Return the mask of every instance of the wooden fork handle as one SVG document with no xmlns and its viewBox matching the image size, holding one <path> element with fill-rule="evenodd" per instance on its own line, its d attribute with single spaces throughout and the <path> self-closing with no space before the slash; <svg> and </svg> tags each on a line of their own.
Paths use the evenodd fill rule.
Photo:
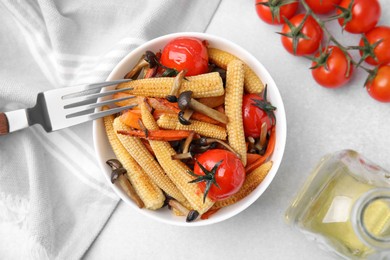
<svg viewBox="0 0 390 260">
<path fill-rule="evenodd" d="M 9 133 L 9 124 L 8 119 L 6 115 L 6 114 L 1 112 L 0 115 L 0 135 L 4 135 Z"/>
</svg>

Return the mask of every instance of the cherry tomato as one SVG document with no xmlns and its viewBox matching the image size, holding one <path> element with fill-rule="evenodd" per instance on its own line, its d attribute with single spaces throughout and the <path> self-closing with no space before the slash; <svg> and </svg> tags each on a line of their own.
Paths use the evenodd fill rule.
<svg viewBox="0 0 390 260">
<path fill-rule="evenodd" d="M 271 106 L 268 110 L 267 114 L 267 109 L 263 109 L 259 107 L 256 103 L 262 103 L 267 102 L 260 96 L 256 94 L 245 94 L 243 97 L 243 103 L 242 107 L 243 121 L 245 136 L 248 137 L 250 136 L 254 138 L 259 138 L 261 131 L 261 127 L 263 123 L 267 123 L 267 131 L 269 131 L 275 122 L 274 117 L 269 114 L 271 112 L 275 109 Z"/>
<path fill-rule="evenodd" d="M 366 88 L 370 96 L 375 99 L 381 102 L 390 102 L 390 65 L 383 65 L 378 68 L 378 69 L 372 80 L 369 80 L 367 84 L 366 83 Z"/>
<path fill-rule="evenodd" d="M 301 24 L 306 14 L 299 14 L 290 19 L 290 21 L 294 26 L 293 30 L 288 24 L 284 24 L 282 29 L 282 38 L 281 36 L 282 43 L 285 49 L 292 54 L 300 56 L 310 54 L 318 50 L 321 40 L 322 40 L 323 32 L 321 28 L 312 16 L 308 16 L 296 39 L 297 43 L 295 54 L 294 51 L 294 36 L 296 28 Z M 283 34 L 292 34 L 292 37 L 288 37 Z M 309 39 L 303 39 L 304 35 Z"/>
<path fill-rule="evenodd" d="M 374 65 L 385 64 L 390 63 L 390 27 L 386 26 L 378 26 L 371 30 L 366 33 L 365 36 L 370 44 L 371 45 L 376 43 L 379 41 L 381 41 L 374 49 L 373 51 L 377 59 L 377 61 L 372 57 L 368 57 L 364 60 L 369 64 Z M 360 46 L 364 46 L 364 42 L 362 37 L 359 44 Z M 364 54 L 362 53 L 364 52 L 360 51 L 360 55 Z"/>
<path fill-rule="evenodd" d="M 329 88 L 335 88 L 340 87 L 349 81 L 352 75 L 353 71 L 353 66 L 352 62 L 348 60 L 343 52 L 339 47 L 335 46 L 328 46 L 327 50 L 324 49 L 322 54 L 317 53 L 316 57 L 321 61 L 319 62 L 313 61 L 312 67 L 317 67 L 312 69 L 312 75 L 315 80 L 322 86 Z"/>
<path fill-rule="evenodd" d="M 179 37 L 174 39 L 167 44 L 162 51 L 160 63 L 166 67 L 173 68 L 179 71 L 187 69 L 186 76 L 192 76 L 202 74 L 208 72 L 208 54 L 206 44 L 200 40 L 196 38 L 190 37 Z"/>
<path fill-rule="evenodd" d="M 335 10 L 335 6 L 339 4 L 342 1 L 340 0 L 306 0 L 307 5 L 311 8 L 314 13 L 321 14 L 325 14 Z"/>
<path fill-rule="evenodd" d="M 208 175 L 201 168 L 198 163 L 202 165 L 208 172 L 211 171 L 217 166 L 214 176 L 215 176 L 215 182 L 218 184 L 219 188 L 214 184 L 211 184 L 208 194 L 209 198 L 215 201 L 225 199 L 237 192 L 241 187 L 245 179 L 245 169 L 240 159 L 236 155 L 229 151 L 220 149 L 213 149 L 205 152 L 198 157 L 194 167 L 194 173 L 199 176 Z M 198 182 L 203 192 L 205 192 L 206 186 L 206 182 Z M 220 163 L 219 166 L 216 164 Z"/>
<path fill-rule="evenodd" d="M 351 33 L 363 33 L 368 31 L 375 27 L 380 17 L 381 12 L 381 8 L 378 0 L 354 0 L 351 10 L 347 18 L 340 18 L 337 20 L 342 27 L 344 23 L 344 19 L 347 21 L 344 28 L 347 31 Z M 341 7 L 348 8 L 348 7 L 352 0 L 342 0 L 340 4 Z M 338 8 L 337 13 L 338 14 L 343 13 Z"/>
<path fill-rule="evenodd" d="M 298 2 L 288 3 L 287 4 L 288 0 L 256 0 L 256 11 L 258 15 L 261 19 L 269 24 L 284 24 L 284 21 L 283 17 L 290 18 L 295 14 L 298 8 Z M 259 4 L 261 3 L 265 3 L 268 5 Z"/>
</svg>

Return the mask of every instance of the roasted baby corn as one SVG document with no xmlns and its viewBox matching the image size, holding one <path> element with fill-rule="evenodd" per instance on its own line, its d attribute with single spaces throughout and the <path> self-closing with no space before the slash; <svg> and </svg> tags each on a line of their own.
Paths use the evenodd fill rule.
<svg viewBox="0 0 390 260">
<path fill-rule="evenodd" d="M 226 129 L 220 126 L 196 120 L 188 120 L 192 123 L 189 125 L 184 125 L 179 122 L 176 114 L 163 114 L 157 121 L 158 126 L 162 128 L 168 129 L 179 130 L 184 130 L 193 131 L 203 136 L 220 139 L 222 140 L 226 140 Z"/>
<path fill-rule="evenodd" d="M 127 175 L 131 183 L 139 196 L 144 203 L 146 208 L 155 210 L 162 207 L 165 199 L 163 193 L 159 187 L 155 184 L 138 164 L 131 156 L 122 144 L 116 134 L 113 127 L 114 117 L 113 115 L 104 117 L 104 123 L 106 131 L 107 136 L 113 150 L 118 160 L 122 163 L 123 167 L 127 170 Z"/>
<path fill-rule="evenodd" d="M 193 97 L 196 98 L 218 96 L 224 95 L 223 83 L 221 78 L 217 72 L 212 73 L 202 74 L 200 75 L 188 77 L 182 83 L 180 87 L 180 93 L 184 91 L 193 91 Z M 139 96 L 158 97 L 165 97 L 170 94 L 171 89 L 175 79 L 168 77 L 160 77 L 158 78 L 151 78 L 135 80 L 128 82 L 122 83 L 117 86 L 117 89 L 130 88 L 134 88 L 125 92 L 127 93 Z"/>
<path fill-rule="evenodd" d="M 214 202 L 208 198 L 203 203 L 203 194 L 198 185 L 189 183 L 193 178 L 189 173 L 188 175 L 189 168 L 182 162 L 178 160 L 172 160 L 172 156 L 176 154 L 175 150 L 171 146 L 168 142 L 164 141 L 149 141 L 152 148 L 161 166 L 170 178 L 186 198 L 194 210 L 195 210 L 202 214 L 208 210 L 212 206 Z M 142 119 L 145 126 L 148 130 L 158 130 L 159 128 L 155 120 L 150 112 L 147 107 L 145 101 L 140 104 L 141 109 Z"/>
<path fill-rule="evenodd" d="M 153 182 L 166 193 L 180 202 L 184 204 L 185 200 L 183 195 L 177 188 L 165 173 L 159 164 L 149 152 L 142 142 L 139 138 L 119 134 L 118 137 L 124 147 L 137 162 L 148 175 Z M 119 118 L 116 118 L 113 123 L 113 127 L 116 134 L 118 130 L 127 131 L 131 129 L 121 122 Z"/>
<path fill-rule="evenodd" d="M 255 73 L 248 65 L 244 64 L 245 76 L 245 91 L 249 93 L 261 93 L 265 87 L 260 79 Z M 208 51 L 209 58 L 210 62 L 214 63 L 218 66 L 224 69 L 226 69 L 229 62 L 233 60 L 238 58 L 231 54 L 222 50 L 214 48 L 209 48 Z"/>
<path fill-rule="evenodd" d="M 212 210 L 217 209 L 231 205 L 244 198 L 254 190 L 264 179 L 265 178 L 272 167 L 273 163 L 272 161 L 268 161 L 260 166 L 252 172 L 246 176 L 246 178 L 240 190 L 235 194 L 228 198 L 224 200 L 218 201 L 213 205 Z"/>
<path fill-rule="evenodd" d="M 226 80 L 225 107 L 225 112 L 228 118 L 227 129 L 228 138 L 229 144 L 239 155 L 240 153 L 241 160 L 244 166 L 246 165 L 246 155 L 247 151 L 244 131 L 242 115 L 242 105 L 244 86 L 244 73 L 243 62 L 239 60 L 233 60 L 227 65 Z"/>
</svg>

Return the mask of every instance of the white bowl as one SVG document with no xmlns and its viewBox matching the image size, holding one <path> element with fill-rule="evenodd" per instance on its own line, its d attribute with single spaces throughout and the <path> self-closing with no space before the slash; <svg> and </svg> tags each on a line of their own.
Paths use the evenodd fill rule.
<svg viewBox="0 0 390 260">
<path fill-rule="evenodd" d="M 122 79 L 127 72 L 135 65 L 141 56 L 148 50 L 156 52 L 160 50 L 171 40 L 177 37 L 184 36 L 189 36 L 209 41 L 209 46 L 218 48 L 226 51 L 238 57 L 251 67 L 268 87 L 268 99 L 277 109 L 275 113 L 277 125 L 276 126 L 276 140 L 275 149 L 271 158 L 273 165 L 271 170 L 263 181 L 253 192 L 243 199 L 235 204 L 220 210 L 206 220 L 199 220 L 189 223 L 185 222 L 185 218 L 175 216 L 166 208 L 155 211 L 144 209 L 139 209 L 124 193 L 117 185 L 111 184 L 110 177 L 111 170 L 105 163 L 107 160 L 115 157 L 106 136 L 102 119 L 95 120 L 93 124 L 93 135 L 95 148 L 100 166 L 107 182 L 124 202 L 136 211 L 161 222 L 180 226 L 202 226 L 217 223 L 230 218 L 243 211 L 258 199 L 268 187 L 276 174 L 282 160 L 285 147 L 286 137 L 286 120 L 283 102 L 275 82 L 262 64 L 248 52 L 239 46 L 225 39 L 209 34 L 188 32 L 186 33 L 178 33 L 166 35 L 152 40 L 140 46 L 130 53 L 116 66 L 107 79 L 112 80 Z"/>
</svg>

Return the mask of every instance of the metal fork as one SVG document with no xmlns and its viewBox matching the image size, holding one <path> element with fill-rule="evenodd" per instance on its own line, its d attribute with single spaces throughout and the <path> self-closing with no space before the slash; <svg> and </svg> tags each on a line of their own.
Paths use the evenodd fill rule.
<svg viewBox="0 0 390 260">
<path fill-rule="evenodd" d="M 121 83 L 130 81 L 130 79 L 125 79 L 77 86 L 46 91 L 38 94 L 36 104 L 33 108 L 22 109 L 6 112 L 0 112 L 0 136 L 23 129 L 35 124 L 39 124 L 48 132 L 50 132 L 82 123 L 120 112 L 124 110 L 132 108 L 137 105 L 131 105 L 111 108 L 103 111 L 96 109 L 105 105 L 109 105 L 135 97 L 136 96 L 129 96 L 115 99 L 101 100 L 121 91 L 132 90 L 128 88 L 117 90 L 117 89 L 100 92 L 102 88 L 115 85 Z"/>
</svg>

